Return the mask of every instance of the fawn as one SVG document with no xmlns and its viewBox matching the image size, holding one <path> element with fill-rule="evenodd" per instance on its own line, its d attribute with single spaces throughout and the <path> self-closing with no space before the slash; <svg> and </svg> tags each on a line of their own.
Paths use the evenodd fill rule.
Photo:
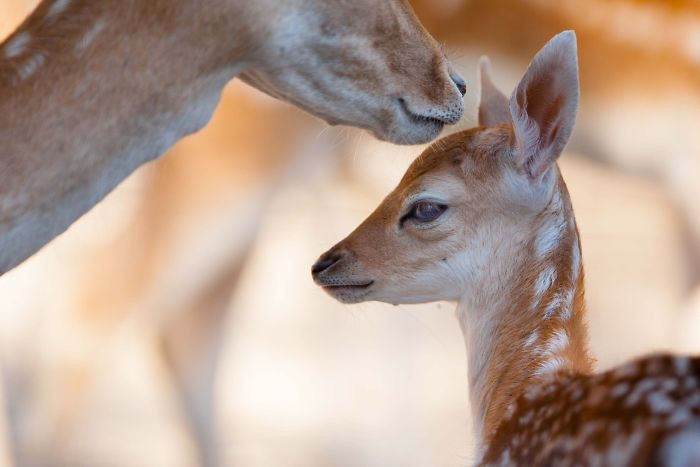
<svg viewBox="0 0 700 467">
<path fill-rule="evenodd" d="M 488 58 L 480 61 L 482 87 L 478 127 L 446 137 L 429 147 L 410 167 L 398 186 L 355 231 L 319 258 L 312 271 L 315 282 L 336 299 L 346 303 L 376 300 L 395 304 L 455 300 L 468 351 L 470 394 L 479 446 L 477 458 L 486 465 L 700 465 L 700 358 L 650 356 L 599 374 L 593 373 L 585 323 L 584 282 L 579 235 L 568 192 L 556 163 L 571 134 L 578 105 L 579 92 L 576 36 L 571 30 L 555 36 L 535 57 L 509 100 L 491 82 Z"/>
</svg>

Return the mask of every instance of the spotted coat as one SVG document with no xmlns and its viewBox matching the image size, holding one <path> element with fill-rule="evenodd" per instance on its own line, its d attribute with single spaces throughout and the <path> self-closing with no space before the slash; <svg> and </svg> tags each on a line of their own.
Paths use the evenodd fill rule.
<svg viewBox="0 0 700 467">
<path fill-rule="evenodd" d="M 678 357 L 659 355 L 637 360 L 597 375 L 560 374 L 548 382 L 533 385 L 516 400 L 512 415 L 504 417 L 486 451 L 481 463 L 486 465 L 700 465 L 700 358 Z"/>
</svg>

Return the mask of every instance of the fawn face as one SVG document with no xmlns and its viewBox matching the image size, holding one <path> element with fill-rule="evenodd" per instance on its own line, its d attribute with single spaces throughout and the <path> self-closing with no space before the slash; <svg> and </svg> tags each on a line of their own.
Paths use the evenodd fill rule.
<svg viewBox="0 0 700 467">
<path fill-rule="evenodd" d="M 513 272 L 513 266 L 526 252 L 527 241 L 532 238 L 538 214 L 544 210 L 558 187 L 559 175 L 554 162 L 564 148 L 573 126 L 578 99 L 578 82 L 575 35 L 566 31 L 552 39 L 537 56 L 509 101 L 490 82 L 488 60 L 482 60 L 482 100 L 479 111 L 480 127 L 444 138 L 425 151 L 410 167 L 398 186 L 354 232 L 322 256 L 312 268 L 313 279 L 336 299 L 348 303 L 373 300 L 395 303 L 411 303 L 456 299 L 467 296 L 477 301 L 483 293 L 499 294 L 498 285 Z"/>
<path fill-rule="evenodd" d="M 259 0 L 245 7 L 260 10 L 255 15 L 267 18 L 265 27 L 261 27 L 255 42 L 263 44 L 250 70 L 241 75 L 242 79 L 263 91 L 301 107 L 332 124 L 346 124 L 367 129 L 380 139 L 409 144 L 428 142 L 437 137 L 445 124 L 454 124 L 461 118 L 463 111 L 462 97 L 466 90 L 464 81 L 450 66 L 442 50 L 420 23 L 406 0 L 298 0 L 287 2 Z"/>
</svg>

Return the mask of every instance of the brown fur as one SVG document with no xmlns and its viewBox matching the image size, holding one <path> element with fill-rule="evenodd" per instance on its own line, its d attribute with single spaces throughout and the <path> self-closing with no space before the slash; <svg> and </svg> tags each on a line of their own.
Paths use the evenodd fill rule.
<svg viewBox="0 0 700 467">
<path fill-rule="evenodd" d="M 267 93 L 301 107 L 331 123 L 341 123 L 368 129 L 378 137 L 398 143 L 425 142 L 434 139 L 445 125 L 454 123 L 462 116 L 461 78 L 452 71 L 443 52 L 420 24 L 406 0 L 377 1 L 373 0 L 328 2 L 317 0 L 275 1 L 209 0 L 205 2 L 158 0 L 69 0 L 61 10 L 59 0 L 45 0 L 0 47 L 0 274 L 12 268 L 65 229 L 139 166 L 156 158 L 178 140 L 204 127 L 213 113 L 224 85 L 236 75 Z"/>
</svg>

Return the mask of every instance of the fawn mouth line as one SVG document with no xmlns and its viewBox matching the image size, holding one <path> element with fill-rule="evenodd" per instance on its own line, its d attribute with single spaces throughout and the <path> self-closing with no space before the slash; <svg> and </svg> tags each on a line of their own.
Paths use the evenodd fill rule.
<svg viewBox="0 0 700 467">
<path fill-rule="evenodd" d="M 326 289 L 336 290 L 340 289 L 357 290 L 361 290 L 369 288 L 370 286 L 374 284 L 374 280 L 368 282 L 359 284 L 323 284 L 322 287 Z"/>
</svg>

